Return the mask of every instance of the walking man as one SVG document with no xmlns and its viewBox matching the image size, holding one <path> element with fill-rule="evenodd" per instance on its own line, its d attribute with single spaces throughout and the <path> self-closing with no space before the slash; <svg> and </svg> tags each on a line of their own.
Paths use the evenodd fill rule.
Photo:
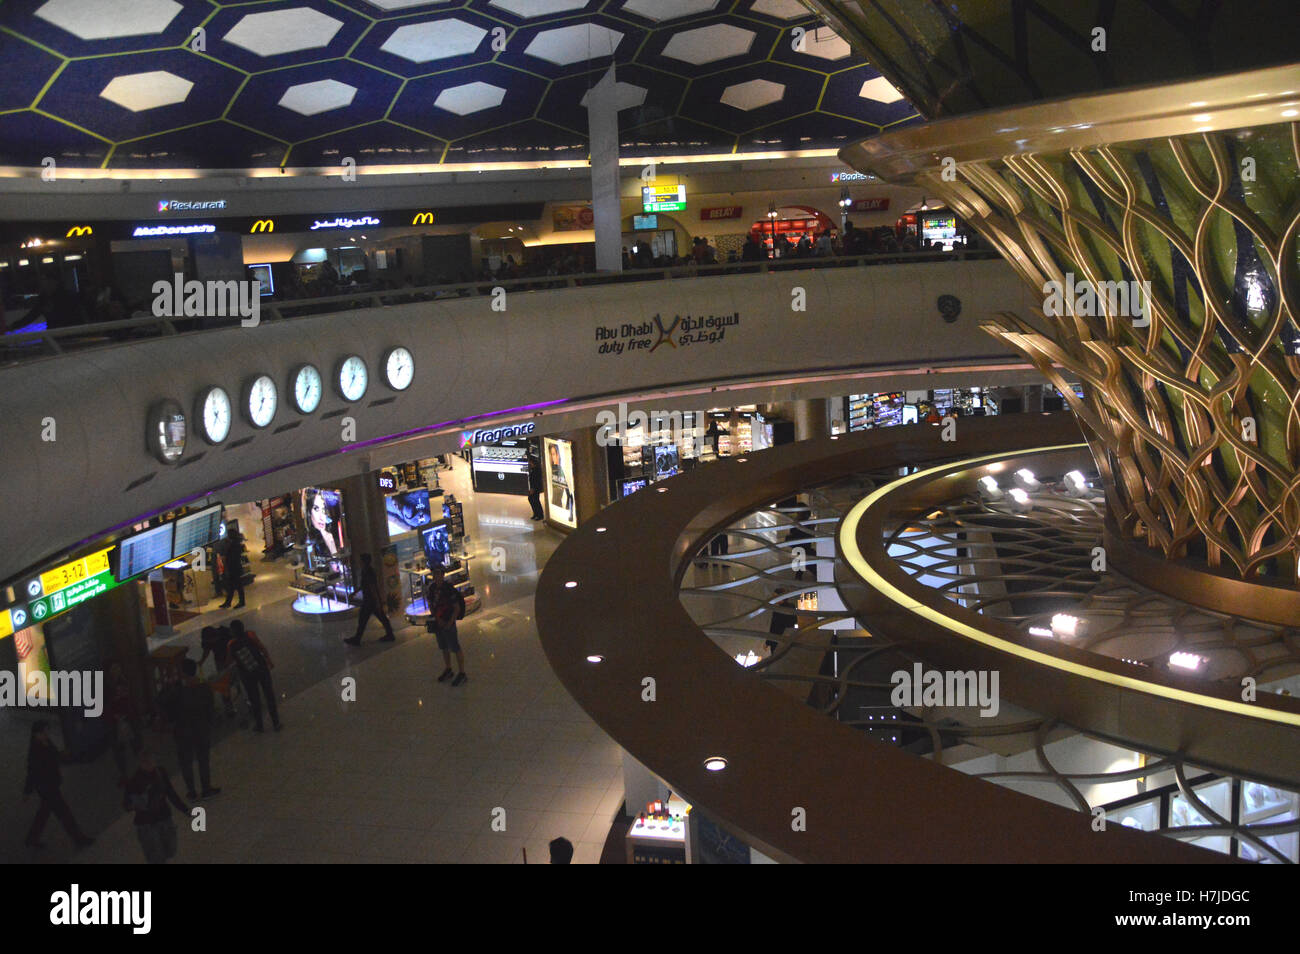
<svg viewBox="0 0 1300 954">
<path fill-rule="evenodd" d="M 458 672 L 452 682 L 453 687 L 462 685 L 467 681 L 462 650 L 458 640 L 456 621 L 464 617 L 466 608 L 464 598 L 455 587 L 445 581 L 445 573 L 443 567 L 435 565 L 431 569 L 429 582 L 426 589 L 426 605 L 431 613 L 427 628 L 436 635 L 438 647 L 442 652 L 446 668 L 436 681 L 442 682 L 452 677 L 451 654 L 456 653 Z"/>
<path fill-rule="evenodd" d="M 362 570 L 360 576 L 360 590 L 362 598 L 357 629 L 353 637 L 345 639 L 344 642 L 352 646 L 359 646 L 363 633 L 372 615 L 380 621 L 385 631 L 385 635 L 379 641 L 394 641 L 395 637 L 391 624 L 383 608 L 377 575 L 373 567 L 371 553 L 361 553 Z"/>
<path fill-rule="evenodd" d="M 264 732 L 260 694 L 264 696 L 275 730 L 279 731 L 282 727 L 278 714 L 270 673 L 273 664 L 267 651 L 254 632 L 246 631 L 240 619 L 229 623 L 233 636 L 229 645 L 229 651 L 235 662 L 254 720 L 254 730 L 259 733 Z"/>
<path fill-rule="evenodd" d="M 186 658 L 181 661 L 183 680 L 165 690 L 160 702 L 171 723 L 182 777 L 186 784 L 186 797 L 191 801 L 196 800 L 193 767 L 197 761 L 202 797 L 207 798 L 219 794 L 221 789 L 211 786 L 210 769 L 211 728 L 215 709 L 211 687 L 197 678 L 198 666 L 194 660 Z"/>
<path fill-rule="evenodd" d="M 532 510 L 531 521 L 542 521 L 544 517 L 541 505 L 541 495 L 543 491 L 543 476 L 540 462 L 530 458 L 528 475 L 529 487 L 528 499 Z"/>
</svg>

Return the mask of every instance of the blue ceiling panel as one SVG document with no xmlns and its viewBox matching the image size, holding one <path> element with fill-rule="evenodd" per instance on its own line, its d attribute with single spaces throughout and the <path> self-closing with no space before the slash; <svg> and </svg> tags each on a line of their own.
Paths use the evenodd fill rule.
<svg viewBox="0 0 1300 954">
<path fill-rule="evenodd" d="M 334 60 L 265 73 L 250 78 L 229 111 L 227 118 L 291 142 L 366 123 L 386 112 L 401 85 L 400 79 L 366 66 L 346 60 Z"/>
<path fill-rule="evenodd" d="M 623 130 L 669 118 L 677 114 L 688 83 L 686 79 L 634 64 L 616 70 L 616 82 L 635 89 L 625 90 L 628 96 L 642 101 L 638 104 L 619 110 L 619 126 Z M 588 122 L 587 111 L 582 102 L 589 89 L 603 77 L 602 71 L 553 81 L 550 85 L 539 113 L 546 120 L 580 132 L 585 136 Z"/>
<path fill-rule="evenodd" d="M 276 167 L 283 161 L 287 146 L 265 135 L 224 120 L 217 120 L 119 145 L 113 154 L 112 167 L 135 168 L 234 169 Z"/>
<path fill-rule="evenodd" d="M 622 148 L 627 155 L 683 155 L 747 150 L 780 141 L 823 150 L 874 134 L 884 126 L 919 119 L 865 61 L 796 0 L 221 0 L 13 0 L 0 3 L 0 60 L 8 80 L 0 90 L 0 110 L 38 108 L 47 118 L 37 121 L 10 120 L 0 141 L 0 165 L 27 165 L 27 158 L 70 150 L 79 162 L 127 168 L 219 169 L 276 165 L 330 166 L 340 154 L 383 164 L 478 161 L 585 153 L 587 118 L 581 97 L 614 64 L 624 106 L 619 113 Z M 186 48 L 197 26 L 203 27 L 204 50 Z"/>
<path fill-rule="evenodd" d="M 454 140 L 533 117 L 545 90 L 545 83 L 494 62 L 470 71 L 455 71 L 407 82 L 389 114 L 393 120 L 442 138 Z"/>
<path fill-rule="evenodd" d="M 220 117 L 244 78 L 241 73 L 183 49 L 119 55 L 107 59 L 71 60 L 42 97 L 37 107 L 117 143 Z"/>
<path fill-rule="evenodd" d="M 31 106 L 42 88 L 62 62 L 59 58 L 15 37 L 0 32 L 0 62 L 4 67 L 5 80 L 0 85 L 0 110 L 19 109 Z"/>
<path fill-rule="evenodd" d="M 739 134 L 807 112 L 811 103 L 815 104 L 825 79 L 823 75 L 771 63 L 747 65 L 692 81 L 681 111 L 683 116 Z"/>
<path fill-rule="evenodd" d="M 4 144 L 4 165 L 39 167 L 47 157 L 54 159 L 58 167 L 97 168 L 101 166 L 112 145 L 66 124 L 30 111 L 25 110 L 0 115 L 0 143 Z"/>
<path fill-rule="evenodd" d="M 307 167 L 340 166 L 344 158 L 353 158 L 358 166 L 375 165 L 430 164 L 440 163 L 447 143 L 443 140 L 387 121 L 379 121 L 341 130 L 294 144 L 289 159 L 290 165 Z"/>
</svg>

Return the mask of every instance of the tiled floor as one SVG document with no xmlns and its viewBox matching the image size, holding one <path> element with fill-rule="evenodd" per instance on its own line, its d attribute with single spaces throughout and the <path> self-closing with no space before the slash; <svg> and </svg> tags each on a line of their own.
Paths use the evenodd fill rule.
<svg viewBox="0 0 1300 954">
<path fill-rule="evenodd" d="M 181 830 L 177 862 L 427 862 L 516 863 L 547 863 L 549 840 L 562 834 L 575 844 L 575 863 L 595 863 L 623 798 L 621 750 L 576 706 L 552 674 L 537 640 L 531 599 L 538 569 L 560 541 L 558 534 L 528 520 L 525 498 L 471 494 L 463 463 L 442 484 L 466 503 L 466 520 L 472 539 L 474 580 L 485 607 L 460 624 L 469 682 L 460 688 L 434 682 L 443 665 L 432 637 L 413 627 L 400 628 L 395 645 L 370 642 L 382 633 L 374 622 L 359 651 L 341 645 L 356 623 L 305 621 L 290 614 L 280 583 L 258 590 L 274 601 L 240 616 L 266 643 L 278 666 L 274 675 L 285 731 L 261 735 L 230 728 L 212 751 L 213 782 L 224 792 L 204 805 L 207 831 Z M 124 815 L 99 834 L 96 845 L 74 857 L 81 862 L 142 861 L 130 816 Z M 485 557 L 498 542 L 525 558 L 517 573 L 492 573 Z M 61 849 L 63 834 L 51 822 L 44 856 Z M 356 702 L 343 702 L 343 679 L 355 678 Z M 159 747 L 180 791 L 170 746 Z M 197 646 L 197 632 L 185 631 L 179 639 Z M 188 629 L 216 618 L 206 614 Z"/>
</svg>

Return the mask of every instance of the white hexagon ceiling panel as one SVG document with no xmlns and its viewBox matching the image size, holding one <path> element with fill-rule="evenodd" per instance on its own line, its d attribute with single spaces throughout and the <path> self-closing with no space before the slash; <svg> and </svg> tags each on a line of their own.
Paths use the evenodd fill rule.
<svg viewBox="0 0 1300 954">
<path fill-rule="evenodd" d="M 423 63 L 455 56 L 467 55 L 476 51 L 487 35 L 487 30 L 455 18 L 400 26 L 379 49 L 416 63 Z"/>
<path fill-rule="evenodd" d="M 122 3 L 109 0 L 49 0 L 35 11 L 35 15 L 83 40 L 95 40 L 162 33 L 183 8 L 176 0 L 128 0 Z"/>
<path fill-rule="evenodd" d="M 727 87 L 720 98 L 722 103 L 746 111 L 769 105 L 782 99 L 785 91 L 785 85 L 761 79 L 755 79 Z"/>
<path fill-rule="evenodd" d="M 565 65 L 612 56 L 623 37 L 622 33 L 598 24 L 580 24 L 544 31 L 536 35 L 524 50 L 525 54 L 559 65 Z"/>
<path fill-rule="evenodd" d="M 708 26 L 685 30 L 674 34 L 663 51 L 664 56 L 695 65 L 700 65 L 749 53 L 757 34 L 752 30 L 729 24 L 715 24 Z"/>
<path fill-rule="evenodd" d="M 626 0 L 622 10 L 659 22 L 710 12 L 718 6 L 719 0 Z"/>
<path fill-rule="evenodd" d="M 223 37 L 225 41 L 264 57 L 326 47 L 343 25 L 341 21 L 308 7 L 287 9 L 246 15 Z"/>
<path fill-rule="evenodd" d="M 152 71 L 116 77 L 106 85 L 100 93 L 101 97 L 133 112 L 137 112 L 183 102 L 187 99 L 194 83 L 167 71 Z"/>
<path fill-rule="evenodd" d="M 0 1 L 0 59 L 8 68 L 0 92 L 0 164 L 35 168 L 49 155 L 63 166 L 158 170 L 239 169 L 332 165 L 344 154 L 383 164 L 587 158 L 587 92 L 613 65 L 623 155 L 699 155 L 787 149 L 831 151 L 918 116 L 874 69 L 794 0 L 100 0 Z M 206 47 L 198 54 L 187 46 L 193 29 L 202 26 Z M 792 50 L 792 29 L 806 30 L 803 50 Z"/>
<path fill-rule="evenodd" d="M 450 88 L 442 91 L 434 102 L 434 106 L 462 116 L 499 106 L 507 95 L 505 88 L 482 82 L 475 82 Z"/>
<path fill-rule="evenodd" d="M 357 93 L 356 87 L 331 79 L 299 84 L 289 87 L 279 101 L 279 105 L 306 117 L 351 105 Z"/>
</svg>

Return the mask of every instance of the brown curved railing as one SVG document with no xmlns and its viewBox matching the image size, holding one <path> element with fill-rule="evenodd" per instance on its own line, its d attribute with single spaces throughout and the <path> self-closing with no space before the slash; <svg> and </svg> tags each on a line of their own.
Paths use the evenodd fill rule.
<svg viewBox="0 0 1300 954">
<path fill-rule="evenodd" d="M 1094 832 L 1090 816 L 994 785 L 869 739 L 779 691 L 717 649 L 689 615 L 677 595 L 681 579 L 702 542 L 753 508 L 849 473 L 1080 439 L 1069 414 L 969 420 L 954 443 L 941 442 L 934 427 L 891 428 L 789 445 L 733 458 L 670 479 L 608 508 L 568 537 L 542 571 L 536 595 L 538 629 L 549 663 L 572 696 L 618 744 L 732 833 L 776 860 L 808 862 L 933 862 L 1215 863 L 1226 858 L 1160 836 L 1117 826 Z M 715 755 L 728 759 L 725 771 L 709 772 L 703 763 Z M 792 825 L 795 809 L 804 809 L 806 831 Z"/>
</svg>

